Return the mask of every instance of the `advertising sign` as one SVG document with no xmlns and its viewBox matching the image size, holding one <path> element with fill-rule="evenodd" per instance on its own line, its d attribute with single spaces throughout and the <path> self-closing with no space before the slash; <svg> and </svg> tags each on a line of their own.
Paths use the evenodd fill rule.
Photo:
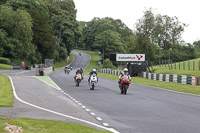
<svg viewBox="0 0 200 133">
<path fill-rule="evenodd" d="M 116 61 L 145 61 L 145 54 L 116 54 Z"/>
</svg>

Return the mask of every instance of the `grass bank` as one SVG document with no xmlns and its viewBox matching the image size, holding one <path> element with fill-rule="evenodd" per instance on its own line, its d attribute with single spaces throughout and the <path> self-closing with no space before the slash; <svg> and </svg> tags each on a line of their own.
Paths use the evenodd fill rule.
<svg viewBox="0 0 200 133">
<path fill-rule="evenodd" d="M 200 76 L 200 58 L 196 58 L 198 59 L 189 60 L 181 62 L 173 63 L 172 64 L 171 66 L 170 64 L 170 68 L 169 70 L 168 64 L 159 66 L 153 66 L 153 68 L 155 71 L 155 73 L 168 74 L 174 74 L 187 75 Z"/>
<path fill-rule="evenodd" d="M 13 105 L 14 97 L 12 91 L 12 89 L 9 78 L 7 76 L 0 74 L 0 107 L 12 107 Z"/>
<path fill-rule="evenodd" d="M 111 133 L 106 131 L 101 131 L 93 129 L 89 127 L 84 126 L 76 124 L 72 124 L 63 122 L 48 120 L 44 120 L 26 119 L 22 118 L 16 119 L 9 119 L 0 117 L 0 132 L 3 133 L 9 133 L 4 129 L 6 125 L 4 124 L 7 122 L 12 125 L 17 125 L 15 126 L 21 127 L 23 128 L 23 132 L 26 133 L 62 133 Z"/>
<path fill-rule="evenodd" d="M 66 60 L 58 61 L 56 61 L 53 66 L 55 68 L 60 68 L 65 67 L 65 66 L 70 64 L 73 60 L 73 56 L 74 55 L 70 54 L 68 63 Z"/>
<path fill-rule="evenodd" d="M 13 66 L 8 65 L 4 64 L 0 64 L 0 70 L 12 70 L 13 68 Z"/>
<path fill-rule="evenodd" d="M 194 94 L 200 95 L 200 86 L 196 86 L 181 84 L 176 83 L 172 82 L 166 82 L 158 81 L 147 79 L 140 77 L 132 77 L 132 81 L 131 82 L 136 84 L 140 84 L 152 86 L 166 89 L 171 90 L 182 92 Z M 89 69 L 90 70 L 91 67 L 98 67 L 97 63 L 100 58 L 101 58 L 96 52 L 90 51 L 81 50 L 81 52 L 85 52 L 91 55 L 91 61 L 87 68 L 86 67 L 86 71 L 87 73 Z M 98 76 L 101 77 L 116 80 L 117 83 L 118 77 L 119 76 L 109 74 L 99 73 L 98 72 Z"/>
</svg>

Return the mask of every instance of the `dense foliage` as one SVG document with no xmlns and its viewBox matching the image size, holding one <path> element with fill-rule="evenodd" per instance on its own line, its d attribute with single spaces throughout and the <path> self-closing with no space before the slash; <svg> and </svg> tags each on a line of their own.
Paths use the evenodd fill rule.
<svg viewBox="0 0 200 133">
<path fill-rule="evenodd" d="M 151 61 L 157 61 L 160 59 L 169 59 L 169 52 L 171 55 L 171 59 L 175 61 L 180 61 L 200 57 L 200 41 L 196 41 L 192 44 L 187 44 L 182 40 L 181 36 L 187 26 L 186 24 L 180 22 L 177 17 L 170 17 L 166 15 L 155 14 L 153 10 L 149 9 L 145 11 L 143 17 L 135 23 L 135 30 L 133 31 L 126 26 L 121 20 L 107 17 L 105 18 L 95 18 L 88 22 L 76 22 L 76 12 L 73 0 L 5 0 L 0 1 L 0 56 L 8 58 L 12 61 L 14 60 L 29 61 L 30 63 L 43 62 L 45 58 L 49 58 L 57 60 L 64 60 L 70 53 L 74 47 L 78 47 L 92 49 L 96 49 L 101 52 L 106 60 L 107 64 L 112 65 L 108 59 L 110 54 L 115 53 L 142 53 L 146 54 L 146 60 Z M 115 66 L 119 63 L 113 62 Z"/>
<path fill-rule="evenodd" d="M 26 60 L 32 63 L 44 61 L 45 58 L 49 58 L 58 60 L 62 60 L 66 58 L 70 53 L 73 48 L 78 42 L 80 37 L 80 33 L 78 29 L 78 24 L 76 20 L 76 13 L 75 6 L 73 0 L 36 0 L 5 0 L 0 3 L 0 50 L 0 56 L 6 57 L 14 60 L 15 59 Z"/>
<path fill-rule="evenodd" d="M 179 61 L 191 59 L 196 58 L 196 54 L 195 47 L 199 49 L 200 49 L 199 42 L 197 42 L 193 45 L 185 43 L 182 39 L 181 36 L 184 31 L 184 29 L 187 25 L 179 21 L 177 17 L 170 17 L 166 15 L 155 14 L 152 9 L 150 9 L 145 11 L 143 17 L 136 22 L 134 32 L 127 27 L 121 20 L 115 20 L 111 18 L 95 18 L 89 22 L 79 22 L 79 31 L 83 34 L 78 45 L 80 47 L 93 49 L 97 49 L 103 53 L 105 58 L 109 58 L 109 54 L 114 53 L 142 53 L 146 54 L 146 60 L 158 62 L 159 59 L 169 59 L 169 52 L 171 56 L 170 58 L 174 61 Z M 118 63 L 112 62 L 116 65 Z"/>
</svg>

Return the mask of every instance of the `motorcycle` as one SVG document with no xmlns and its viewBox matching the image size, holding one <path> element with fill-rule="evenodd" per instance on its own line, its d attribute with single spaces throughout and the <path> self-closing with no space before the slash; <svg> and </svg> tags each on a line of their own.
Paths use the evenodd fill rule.
<svg viewBox="0 0 200 133">
<path fill-rule="evenodd" d="M 70 73 L 70 69 L 68 69 L 66 71 L 68 75 Z"/>
<path fill-rule="evenodd" d="M 82 78 L 81 74 L 78 73 L 76 76 L 75 80 L 76 84 L 76 86 L 79 86 L 80 82 L 81 82 Z"/>
<path fill-rule="evenodd" d="M 92 74 L 90 78 L 90 80 L 89 84 L 90 82 L 89 86 L 90 84 L 90 89 L 93 90 L 94 90 L 95 85 L 96 87 L 97 82 L 97 78 L 96 74 Z"/>
<path fill-rule="evenodd" d="M 121 80 L 120 85 L 121 94 L 125 94 L 126 95 L 128 87 L 129 87 L 130 81 L 130 80 L 127 75 L 124 75 Z"/>
</svg>

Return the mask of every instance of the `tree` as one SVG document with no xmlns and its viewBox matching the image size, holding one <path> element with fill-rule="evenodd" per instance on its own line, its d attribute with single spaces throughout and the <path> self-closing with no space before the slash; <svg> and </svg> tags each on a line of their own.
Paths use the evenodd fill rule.
<svg viewBox="0 0 200 133">
<path fill-rule="evenodd" d="M 110 30 L 106 30 L 95 37 L 95 41 L 93 47 L 101 51 L 104 51 L 106 59 L 107 58 L 108 58 L 110 54 L 114 52 L 118 53 L 122 53 L 125 52 L 123 45 L 123 44 L 118 33 Z"/>
<path fill-rule="evenodd" d="M 181 35 L 184 30 L 184 26 L 185 28 L 187 25 L 183 23 L 179 22 L 178 18 L 176 17 L 170 17 L 166 15 L 155 14 L 152 10 L 153 9 L 150 9 L 144 12 L 144 15 L 141 20 L 140 18 L 136 24 L 136 31 L 137 39 L 139 39 L 137 45 L 143 45 L 141 46 L 136 46 L 143 49 L 143 52 L 145 52 L 147 48 L 145 47 L 150 47 L 151 44 L 151 52 L 154 53 L 156 52 L 154 48 L 155 46 L 159 46 L 161 48 L 165 50 L 168 50 L 178 44 L 178 45 L 182 43 Z M 150 55 L 147 57 L 151 59 L 156 59 L 154 54 Z M 151 56 L 153 57 L 148 57 Z"/>
<path fill-rule="evenodd" d="M 1 54 L 6 57 L 11 58 L 15 58 L 28 59 L 30 58 L 34 60 L 30 60 L 33 61 L 35 60 L 31 56 L 35 54 L 35 48 L 33 44 L 32 43 L 31 44 L 33 35 L 32 28 L 32 19 L 30 15 L 26 11 L 19 9 L 17 11 L 13 11 L 11 8 L 4 6 L 0 6 L 0 29 L 2 41 L 2 46 L 1 50 L 2 52 Z"/>
<path fill-rule="evenodd" d="M 34 9 L 30 9 L 29 12 L 31 15 L 33 19 L 33 28 L 34 36 L 33 43 L 36 45 L 39 52 L 42 56 L 43 61 L 46 58 L 51 58 L 51 59 L 55 58 L 55 54 L 56 44 L 55 38 L 53 34 L 53 30 L 51 26 L 50 24 L 49 26 L 49 20 L 48 16 L 44 15 L 46 14 L 42 12 Z"/>
</svg>

